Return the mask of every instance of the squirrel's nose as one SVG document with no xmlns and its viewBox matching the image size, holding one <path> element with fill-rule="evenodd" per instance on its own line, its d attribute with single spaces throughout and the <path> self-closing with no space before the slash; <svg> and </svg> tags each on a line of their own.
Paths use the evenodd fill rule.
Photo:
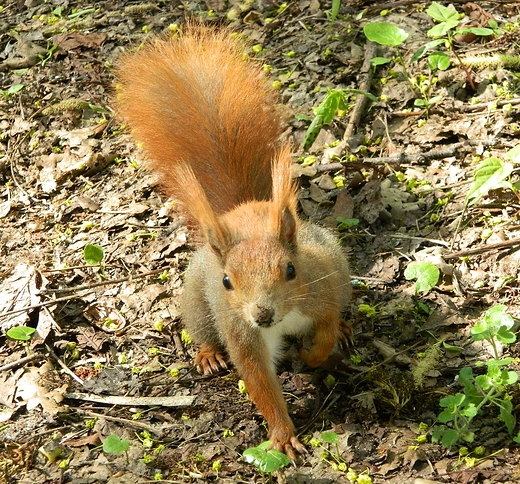
<svg viewBox="0 0 520 484">
<path fill-rule="evenodd" d="M 270 307 L 265 307 L 256 305 L 253 310 L 253 316 L 256 323 L 261 327 L 268 327 L 272 325 L 273 321 L 274 313 L 274 309 Z"/>
</svg>

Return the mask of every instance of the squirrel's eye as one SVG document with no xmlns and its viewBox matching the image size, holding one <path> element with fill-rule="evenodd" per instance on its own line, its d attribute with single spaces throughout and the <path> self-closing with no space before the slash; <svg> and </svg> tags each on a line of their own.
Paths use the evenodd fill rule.
<svg viewBox="0 0 520 484">
<path fill-rule="evenodd" d="M 291 262 L 289 262 L 286 269 L 286 280 L 288 281 L 293 280 L 296 276 L 296 270 L 294 266 Z"/>
<path fill-rule="evenodd" d="M 230 280 L 229 276 L 225 275 L 224 274 L 223 282 L 222 280 L 224 287 L 228 290 L 233 290 L 233 286 Z"/>
</svg>

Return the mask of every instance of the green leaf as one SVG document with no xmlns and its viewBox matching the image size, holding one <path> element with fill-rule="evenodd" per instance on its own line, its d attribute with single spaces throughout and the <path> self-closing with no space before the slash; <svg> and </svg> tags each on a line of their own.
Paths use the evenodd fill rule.
<svg viewBox="0 0 520 484">
<path fill-rule="evenodd" d="M 34 328 L 23 326 L 18 326 L 9 329 L 6 333 L 9 338 L 19 341 L 29 341 L 36 330 Z"/>
<path fill-rule="evenodd" d="M 488 28 L 478 27 L 467 27 L 469 28 L 464 28 L 457 31 L 454 35 L 462 35 L 467 33 L 471 33 L 478 36 L 489 36 L 494 34 L 493 30 Z"/>
<path fill-rule="evenodd" d="M 429 262 L 411 262 L 404 271 L 404 275 L 407 280 L 416 280 L 416 292 L 427 292 L 437 284 L 440 276 L 440 271 L 435 265 Z"/>
<path fill-rule="evenodd" d="M 321 434 L 321 439 L 325 442 L 331 444 L 337 445 L 339 442 L 339 436 L 336 432 L 332 431 L 326 431 Z"/>
<path fill-rule="evenodd" d="M 487 391 L 493 386 L 493 382 L 491 378 L 491 375 L 480 375 L 475 378 L 475 384 L 479 386 L 482 390 Z"/>
<path fill-rule="evenodd" d="M 517 372 L 512 370 L 508 371 L 504 370 L 502 373 L 502 383 L 505 385 L 510 385 L 514 384 L 518 381 L 519 377 L 518 373 Z"/>
<path fill-rule="evenodd" d="M 472 403 L 470 403 L 470 404 L 460 411 L 460 416 L 461 415 L 470 419 L 474 418 L 477 415 L 478 411 L 476 406 Z"/>
<path fill-rule="evenodd" d="M 121 439 L 116 435 L 109 435 L 105 440 L 103 444 L 103 451 L 107 453 L 116 454 L 128 451 L 130 445 L 130 441 Z"/>
<path fill-rule="evenodd" d="M 495 337 L 499 338 L 503 336 L 506 339 L 502 342 L 509 342 L 513 338 L 512 342 L 516 341 L 516 336 L 508 330 L 514 325 L 514 320 L 507 312 L 506 305 L 497 305 L 487 310 L 484 314 L 481 320 L 477 322 L 470 332 L 472 339 L 476 341 L 485 340 L 489 341 Z"/>
<path fill-rule="evenodd" d="M 436 2 L 432 2 L 432 3 L 426 10 L 426 12 L 431 18 L 440 22 L 445 22 L 451 20 L 459 20 L 460 16 L 458 12 L 454 9 L 448 8 Z"/>
<path fill-rule="evenodd" d="M 339 107 L 341 99 L 345 96 L 342 90 L 337 90 L 333 89 L 328 92 L 320 104 L 317 109 L 316 116 L 320 118 L 324 124 L 330 124 L 334 118 Z"/>
<path fill-rule="evenodd" d="M 497 158 L 493 157 L 482 161 L 475 170 L 474 179 L 467 196 L 466 201 L 468 205 L 472 205 L 476 203 L 491 190 L 502 188 L 511 188 L 511 184 L 505 180 L 511 173 L 513 169 L 513 165 L 507 162 L 503 162 Z"/>
<path fill-rule="evenodd" d="M 287 455 L 274 449 L 267 450 L 271 444 L 269 440 L 256 447 L 248 448 L 243 452 L 243 456 L 246 462 L 251 464 L 258 468 L 262 472 L 266 472 L 271 473 L 290 464 L 291 460 Z"/>
<path fill-rule="evenodd" d="M 441 23 L 436 25 L 427 32 L 427 35 L 434 38 L 446 36 L 447 33 L 458 25 L 459 21 L 457 20 L 451 20 L 449 21 Z"/>
<path fill-rule="evenodd" d="M 505 153 L 504 158 L 505 158 L 514 162 L 515 163 L 520 163 L 520 143 L 513 148 L 507 152 Z"/>
<path fill-rule="evenodd" d="M 498 330 L 497 337 L 497 339 L 503 343 L 507 344 L 511 344 L 515 342 L 516 341 L 516 337 L 515 333 L 514 333 L 503 326 Z"/>
<path fill-rule="evenodd" d="M 437 39 L 429 42 L 417 50 L 412 56 L 410 60 L 410 62 L 415 62 L 421 58 L 425 53 L 441 44 L 445 43 L 445 39 Z"/>
<path fill-rule="evenodd" d="M 380 65 L 388 64 L 388 63 L 392 62 L 392 59 L 388 58 L 380 57 L 375 57 L 371 59 L 371 62 L 374 67 Z"/>
<path fill-rule="evenodd" d="M 459 439 L 459 434 L 456 430 L 452 429 L 446 429 L 443 434 L 442 436 L 442 440 L 441 441 L 443 446 L 447 448 L 452 446 L 456 444 Z"/>
<path fill-rule="evenodd" d="M 440 426 L 436 426 L 433 431 L 431 437 L 431 439 L 433 443 L 437 443 L 441 441 L 443 433 L 445 432 L 446 428 L 446 426 L 442 425 Z"/>
<path fill-rule="evenodd" d="M 22 84 L 16 84 L 11 86 L 10 86 L 7 91 L 10 94 L 14 94 L 18 92 L 24 88 L 24 85 Z"/>
<path fill-rule="evenodd" d="M 454 419 L 454 415 L 453 412 L 446 410 L 442 412 L 441 412 L 437 418 L 439 422 L 446 423 L 451 421 Z"/>
<path fill-rule="evenodd" d="M 428 58 L 428 65 L 430 70 L 434 71 L 439 70 L 443 71 L 447 70 L 450 66 L 451 62 L 450 58 L 447 54 L 440 52 L 436 52 L 431 54 Z"/>
<path fill-rule="evenodd" d="M 375 42 L 381 45 L 398 47 L 408 38 L 408 33 L 402 29 L 391 23 L 382 22 L 380 23 L 374 23 L 366 24 L 363 29 L 364 33 L 368 40 Z"/>
<path fill-rule="evenodd" d="M 516 420 L 512 412 L 513 408 L 512 402 L 509 399 L 500 401 L 500 410 L 499 419 L 504 422 L 509 433 L 512 434 L 515 428 Z"/>
<path fill-rule="evenodd" d="M 312 122 L 307 130 L 302 143 L 302 148 L 307 151 L 312 145 L 316 139 L 323 126 L 323 122 L 322 119 L 316 116 Z"/>
<path fill-rule="evenodd" d="M 84 248 L 84 259 L 87 264 L 92 265 L 96 265 L 100 263 L 103 259 L 104 255 L 104 251 L 102 247 L 94 244 L 87 244 Z"/>
</svg>

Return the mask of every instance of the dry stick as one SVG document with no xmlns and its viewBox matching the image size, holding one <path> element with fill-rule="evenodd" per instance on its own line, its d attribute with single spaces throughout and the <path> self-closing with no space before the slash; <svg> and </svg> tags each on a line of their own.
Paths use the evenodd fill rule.
<svg viewBox="0 0 520 484">
<path fill-rule="evenodd" d="M 366 96 L 359 94 L 356 98 L 356 103 L 353 110 L 351 111 L 349 119 L 342 141 L 334 148 L 326 151 L 324 158 L 330 159 L 332 155 L 340 156 L 347 146 L 349 140 L 354 134 L 358 126 L 365 111 L 368 100 Z M 359 85 L 358 89 L 365 92 L 370 92 L 374 71 L 371 60 L 377 53 L 377 44 L 373 42 L 368 41 L 365 47 L 365 59 L 360 72 L 361 81 Z M 325 166 L 329 167 L 333 164 L 329 164 L 316 166 L 317 170 L 320 171 L 320 166 Z M 337 169 L 343 169 L 341 164 Z"/>
<path fill-rule="evenodd" d="M 0 373 L 4 371 L 6 371 L 22 366 L 27 363 L 37 359 L 45 358 L 45 356 L 40 354 L 34 354 L 27 356 L 15 361 L 2 366 L 0 366 Z"/>
<path fill-rule="evenodd" d="M 165 430 L 167 430 L 181 427 L 181 424 L 158 425 L 150 425 L 143 422 L 120 418 L 102 414 L 96 412 L 86 411 L 80 408 L 73 409 L 78 413 L 80 413 L 88 417 L 102 418 L 107 420 L 123 424 L 127 426 L 142 430 L 147 430 L 154 435 L 159 437 L 163 435 Z"/>
<path fill-rule="evenodd" d="M 402 164 L 432 160 L 441 159 L 457 155 L 461 149 L 479 145 L 486 146 L 492 146 L 498 144 L 498 140 L 469 140 L 462 142 L 453 144 L 441 149 L 434 149 L 424 153 L 417 153 L 411 154 L 399 153 L 386 157 L 364 158 L 354 163 L 364 163 L 368 165 L 373 164 Z M 340 162 L 317 166 L 315 167 L 318 172 L 324 172 L 336 170 L 349 166 L 350 162 L 338 163 Z"/>
<path fill-rule="evenodd" d="M 74 295 L 52 300 L 42 303 L 36 304 L 13 310 L 5 312 L 0 315 L 0 320 L 4 317 L 22 312 L 28 311 L 39 308 L 51 306 L 57 303 L 79 298 L 79 295 Z M 82 295 L 84 296 L 92 291 Z"/>
<path fill-rule="evenodd" d="M 62 293 L 82 291 L 105 285 L 116 284 L 145 277 L 159 273 L 164 272 L 165 269 L 157 269 L 143 274 L 133 275 L 123 278 L 106 281 L 68 288 L 62 289 L 48 289 L 39 292 L 42 294 L 55 293 Z M 10 315 L 43 307 L 54 305 L 56 303 L 79 298 L 79 295 L 72 295 L 33 305 L 6 312 L 0 314 L 0 319 Z M 88 294 L 93 291 L 89 291 Z M 85 296 L 86 294 L 81 295 Z"/>
<path fill-rule="evenodd" d="M 495 249 L 499 249 L 513 247 L 519 245 L 520 247 L 520 238 L 514 239 L 497 243 L 488 245 L 484 247 L 463 250 L 449 254 L 443 256 L 444 259 L 458 258 L 466 256 L 475 255 L 487 252 Z"/>
<path fill-rule="evenodd" d="M 54 352 L 50 347 L 49 345 L 45 344 L 45 346 L 50 354 L 62 368 L 65 373 L 66 373 L 77 382 L 81 385 L 84 385 L 84 381 L 80 378 L 70 370 L 67 366 Z"/>
<path fill-rule="evenodd" d="M 57 289 L 48 289 L 41 291 L 43 294 L 48 293 L 55 293 L 53 294 L 71 292 L 84 290 L 106 285 L 117 284 L 131 280 L 138 279 L 152 275 L 164 272 L 166 269 L 163 268 L 147 272 L 142 274 L 132 275 L 122 278 L 83 285 L 84 286 L 77 286 L 69 288 Z"/>
</svg>

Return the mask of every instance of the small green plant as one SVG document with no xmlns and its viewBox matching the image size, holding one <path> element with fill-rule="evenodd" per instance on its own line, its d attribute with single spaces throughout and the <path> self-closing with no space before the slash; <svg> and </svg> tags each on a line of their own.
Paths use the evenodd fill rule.
<svg viewBox="0 0 520 484">
<path fill-rule="evenodd" d="M 89 265 L 100 265 L 100 270 L 101 276 L 104 276 L 104 267 L 102 263 L 104 256 L 104 252 L 103 248 L 97 245 L 93 244 L 86 244 L 84 248 L 83 255 L 85 262 Z"/>
<path fill-rule="evenodd" d="M 400 47 L 406 40 L 409 35 L 406 31 L 395 25 L 387 22 L 377 22 L 364 25 L 363 31 L 368 40 L 384 46 L 394 47 L 397 51 L 394 61 L 401 66 L 404 75 L 413 93 L 415 94 L 415 87 L 411 77 L 408 72 L 407 65 Z M 378 57 L 376 57 L 371 60 L 373 67 L 391 62 L 393 59 Z"/>
<path fill-rule="evenodd" d="M 29 342 L 32 336 L 36 332 L 35 328 L 28 327 L 24 326 L 19 326 L 8 329 L 6 333 L 8 337 L 14 340 L 21 342 L 25 345 L 27 355 L 30 355 L 31 353 L 29 345 Z"/>
<path fill-rule="evenodd" d="M 303 149 L 308 150 L 316 139 L 323 126 L 331 123 L 338 111 L 345 111 L 347 107 L 348 94 L 353 94 L 364 95 L 374 102 L 378 99 L 373 95 L 364 91 L 353 89 L 332 89 L 329 90 L 316 110 L 315 117 L 307 130 L 302 143 Z"/>
<path fill-rule="evenodd" d="M 25 86 L 22 84 L 15 84 L 11 86 L 6 90 L 2 90 L 1 92 L 5 101 L 7 101 L 12 94 L 15 94 L 22 90 Z"/>
<path fill-rule="evenodd" d="M 338 222 L 337 230 L 340 231 L 347 231 L 357 226 L 360 222 L 360 220 L 356 218 L 347 219 L 343 217 L 336 217 L 336 221 Z"/>
<path fill-rule="evenodd" d="M 520 143 L 505 154 L 504 158 L 510 161 L 503 161 L 496 157 L 490 157 L 480 162 L 476 168 L 474 174 L 474 178 L 466 198 L 466 204 L 470 206 L 475 204 L 490 191 L 505 188 L 517 192 L 520 188 L 519 184 L 512 184 L 508 179 L 514 168 L 513 162 L 517 164 L 520 162 Z"/>
<path fill-rule="evenodd" d="M 428 292 L 430 290 L 437 284 L 440 276 L 440 272 L 436 265 L 429 262 L 411 262 L 404 271 L 404 275 L 407 280 L 416 280 L 415 287 L 416 294 Z"/>
<path fill-rule="evenodd" d="M 475 341 L 485 340 L 491 345 L 494 357 L 485 363 L 487 373 L 475 376 L 471 367 L 465 367 L 460 370 L 459 381 L 464 385 L 463 392 L 440 399 L 440 405 L 444 410 L 438 415 L 438 421 L 442 424 L 436 427 L 432 435 L 432 442 L 441 442 L 444 447 L 450 447 L 461 441 L 472 443 L 476 437 L 471 428 L 472 421 L 487 406 L 495 406 L 499 411 L 498 419 L 504 423 L 509 433 L 513 433 L 515 425 L 511 397 L 506 391 L 508 386 L 512 385 L 518 381 L 518 372 L 503 368 L 514 361 L 511 357 L 499 358 L 498 344 L 510 344 L 516 342 L 516 336 L 511 330 L 515 320 L 508 314 L 504 305 L 500 305 L 489 309 L 482 318 L 471 330 L 471 338 Z M 513 440 L 517 443 L 520 439 L 520 433 Z"/>
<path fill-rule="evenodd" d="M 267 473 L 269 476 L 269 482 L 272 482 L 272 473 L 290 464 L 291 460 L 287 455 L 274 449 L 269 449 L 271 442 L 269 441 L 265 441 L 258 446 L 246 449 L 243 453 L 243 457 L 246 462 L 255 466 L 262 474 Z"/>
<path fill-rule="evenodd" d="M 107 437 L 104 442 L 102 448 L 105 453 L 114 454 L 125 453 L 127 461 L 128 463 L 128 450 L 130 446 L 130 441 L 123 439 L 116 435 L 112 434 Z"/>
</svg>

